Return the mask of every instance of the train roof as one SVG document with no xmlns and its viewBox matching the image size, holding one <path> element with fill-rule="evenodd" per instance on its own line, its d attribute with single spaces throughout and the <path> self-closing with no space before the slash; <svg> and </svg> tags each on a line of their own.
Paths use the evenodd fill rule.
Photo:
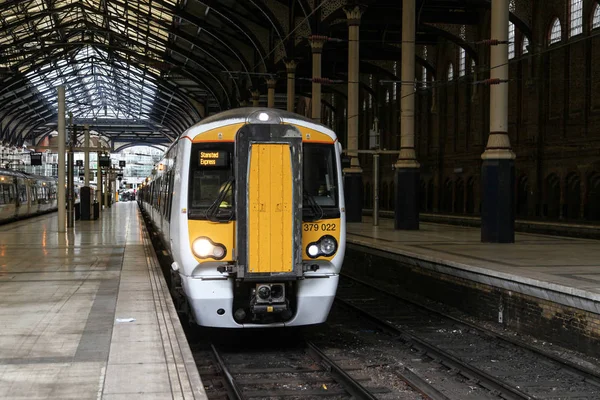
<svg viewBox="0 0 600 400">
<path fill-rule="evenodd" d="M 245 119 L 250 115 L 258 111 L 264 111 L 277 116 L 282 119 L 289 120 L 291 119 L 314 123 L 314 121 L 301 115 L 294 113 L 278 109 L 258 107 L 243 107 L 241 108 L 236 108 L 215 114 L 205 118 L 194 126 L 196 126 L 232 119 Z M 325 129 L 330 129 L 324 126 L 323 126 Z"/>
<path fill-rule="evenodd" d="M 311 119 L 298 114 L 283 110 L 263 107 L 245 107 L 241 108 L 235 108 L 207 117 L 187 130 L 181 137 L 187 136 L 192 138 L 208 130 L 227 124 L 246 122 L 251 115 L 262 111 L 279 118 L 283 123 L 293 123 L 320 131 L 327 134 L 335 140 L 337 137 L 334 131 L 324 125 L 317 123 Z"/>
<path fill-rule="evenodd" d="M 0 175 L 6 176 L 10 176 L 18 178 L 30 179 L 35 180 L 51 181 L 55 181 L 57 180 L 53 177 L 34 175 L 29 173 L 13 170 L 4 168 L 0 168 Z"/>
</svg>

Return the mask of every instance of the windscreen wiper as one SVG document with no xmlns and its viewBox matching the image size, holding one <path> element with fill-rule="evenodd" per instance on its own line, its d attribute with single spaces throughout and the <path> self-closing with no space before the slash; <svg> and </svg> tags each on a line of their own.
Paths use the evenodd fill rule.
<svg viewBox="0 0 600 400">
<path fill-rule="evenodd" d="M 231 221 L 233 217 L 233 210 L 230 208 L 227 218 L 220 218 L 219 214 L 221 210 L 221 203 L 223 202 L 229 191 L 231 191 L 231 195 L 233 196 L 233 188 L 234 178 L 232 175 L 225 183 L 221 188 L 214 202 L 208 208 L 205 213 L 205 217 L 212 222 L 225 223 Z"/>
<path fill-rule="evenodd" d="M 311 210 L 313 215 L 312 218 L 307 219 L 307 221 L 314 221 L 322 219 L 324 214 L 323 210 L 319 204 L 315 201 L 313 196 L 309 194 L 304 189 L 303 196 L 304 202 L 309 206 Z"/>
</svg>

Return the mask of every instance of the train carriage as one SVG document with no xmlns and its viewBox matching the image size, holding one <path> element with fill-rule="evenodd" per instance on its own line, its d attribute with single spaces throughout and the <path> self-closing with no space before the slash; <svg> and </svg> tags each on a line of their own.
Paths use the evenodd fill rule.
<svg viewBox="0 0 600 400">
<path fill-rule="evenodd" d="M 345 248 L 345 219 L 339 144 L 335 134 L 330 129 L 298 115 L 274 109 L 240 108 L 211 116 L 186 131 L 168 151 L 138 195 L 138 200 L 152 220 L 172 257 L 173 282 L 180 287 L 179 294 L 189 308 L 191 316 L 199 325 L 231 328 L 277 326 L 296 326 L 320 323 L 326 320 L 336 291 Z"/>
<path fill-rule="evenodd" d="M 57 208 L 57 183 L 55 178 L 50 177 L 38 176 L 8 169 L 0 169 L 0 222 L 8 221 L 58 209 Z"/>
</svg>

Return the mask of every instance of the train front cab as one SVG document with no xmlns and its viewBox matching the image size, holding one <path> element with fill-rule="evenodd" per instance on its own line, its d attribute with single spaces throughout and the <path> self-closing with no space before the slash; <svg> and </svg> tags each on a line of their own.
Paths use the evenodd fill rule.
<svg viewBox="0 0 600 400">
<path fill-rule="evenodd" d="M 309 127 L 282 123 L 237 124 L 207 132 L 191 144 L 189 182 L 188 238 L 196 266 L 190 276 L 181 275 L 182 282 L 197 323 L 204 326 L 223 327 L 294 326 L 316 324 L 326 320 L 336 292 L 344 249 L 345 230 L 339 154 L 334 138 Z M 234 140 L 212 141 L 213 136 L 224 138 L 228 136 Z"/>
</svg>

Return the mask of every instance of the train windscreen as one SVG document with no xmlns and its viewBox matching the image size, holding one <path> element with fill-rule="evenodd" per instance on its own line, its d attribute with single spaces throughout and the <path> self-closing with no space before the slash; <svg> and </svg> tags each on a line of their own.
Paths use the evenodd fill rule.
<svg viewBox="0 0 600 400">
<path fill-rule="evenodd" d="M 335 152 L 335 146 L 332 144 L 325 144 L 305 143 L 303 146 L 303 178 L 304 204 L 304 215 L 317 212 L 324 217 L 334 217 L 339 216 L 339 207 L 337 174 Z"/>
<path fill-rule="evenodd" d="M 191 154 L 189 192 L 189 218 L 194 219 L 207 219 L 207 210 L 212 209 L 211 214 L 217 215 L 222 214 L 231 214 L 233 209 L 233 171 L 232 164 L 234 147 L 233 143 L 201 143 L 193 145 Z"/>
</svg>

